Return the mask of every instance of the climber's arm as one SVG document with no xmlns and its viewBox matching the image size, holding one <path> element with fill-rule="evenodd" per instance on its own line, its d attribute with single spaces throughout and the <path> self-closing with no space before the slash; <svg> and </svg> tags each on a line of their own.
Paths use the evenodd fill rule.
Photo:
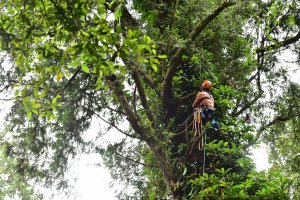
<svg viewBox="0 0 300 200">
<path fill-rule="evenodd" d="M 195 109 L 200 103 L 201 102 L 200 99 L 196 98 L 192 105 L 192 108 Z"/>
<path fill-rule="evenodd" d="M 195 101 L 193 102 L 192 107 L 194 109 L 200 104 L 203 98 L 203 94 L 200 92 L 199 92 L 196 97 Z"/>
</svg>

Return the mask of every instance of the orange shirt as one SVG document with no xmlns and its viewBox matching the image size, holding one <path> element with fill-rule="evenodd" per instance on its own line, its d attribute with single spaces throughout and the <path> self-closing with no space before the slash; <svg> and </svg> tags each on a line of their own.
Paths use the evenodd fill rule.
<svg viewBox="0 0 300 200">
<path fill-rule="evenodd" d="M 207 92 L 203 91 L 202 91 L 198 93 L 196 98 L 194 102 L 193 103 L 192 107 L 193 109 L 200 105 L 204 105 L 208 107 L 212 107 L 213 109 L 214 105 L 214 100 L 212 96 Z"/>
</svg>

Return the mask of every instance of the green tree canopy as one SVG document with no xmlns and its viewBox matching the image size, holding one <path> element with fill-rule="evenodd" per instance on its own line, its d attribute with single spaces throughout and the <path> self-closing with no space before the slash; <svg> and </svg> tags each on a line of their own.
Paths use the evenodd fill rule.
<svg viewBox="0 0 300 200">
<path fill-rule="evenodd" d="M 10 92 L 14 93 L 12 109 L 7 117 L 7 123 L 1 134 L 0 182 L 6 185 L 0 196 L 23 197 L 36 193 L 30 186 L 33 181 L 62 188 L 68 187 L 64 176 L 70 159 L 82 152 L 96 152 L 101 154 L 116 180 L 125 181 L 136 188 L 132 198 L 143 199 L 183 198 L 192 199 L 284 199 L 299 197 L 299 174 L 296 169 L 299 165 L 299 150 L 296 145 L 299 141 L 299 85 L 290 81 L 289 66 L 281 63 L 278 57 L 289 50 L 299 57 L 300 21 L 300 3 L 296 0 L 265 1 L 257 0 L 244 1 L 224 0 L 164 0 L 160 1 L 140 0 L 129 1 L 117 0 L 37 0 L 6 0 L 0 2 L 0 46 L 2 53 L 0 93 Z M 194 133 L 189 130 L 174 134 L 177 125 L 193 112 L 191 106 L 200 84 L 205 78 L 214 82 L 213 93 L 217 110 L 216 114 L 222 126 L 218 132 L 206 129 L 205 155 L 202 149 L 196 148 Z M 261 140 L 266 141 L 270 148 L 275 168 L 268 173 L 256 172 L 249 156 L 249 148 Z M 105 131 L 100 132 L 95 140 L 86 140 L 84 134 L 95 117 L 108 124 L 108 130 L 114 129 L 123 136 L 121 141 L 105 145 L 98 144 Z M 119 198 L 130 198 L 127 194 L 121 193 Z M 19 179 L 10 180 L 13 173 Z M 284 163 L 287 167 L 279 167 Z"/>
</svg>

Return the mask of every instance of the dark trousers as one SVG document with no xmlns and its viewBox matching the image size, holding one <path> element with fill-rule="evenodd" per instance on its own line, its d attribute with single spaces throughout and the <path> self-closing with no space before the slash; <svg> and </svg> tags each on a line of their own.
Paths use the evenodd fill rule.
<svg viewBox="0 0 300 200">
<path fill-rule="evenodd" d="M 209 120 L 214 119 L 214 110 L 208 107 L 204 107 L 202 110 L 201 115 L 203 125 L 205 125 Z"/>
</svg>

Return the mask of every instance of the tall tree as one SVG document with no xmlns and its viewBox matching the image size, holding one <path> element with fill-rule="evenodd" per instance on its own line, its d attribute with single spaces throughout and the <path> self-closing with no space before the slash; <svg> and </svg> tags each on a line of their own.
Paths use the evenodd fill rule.
<svg viewBox="0 0 300 200">
<path fill-rule="evenodd" d="M 226 0 L 222 1 L 169 0 L 161 1 L 135 0 L 131 3 L 126 1 L 93 0 L 39 0 L 17 1 L 8 0 L 0 2 L 0 26 L 1 48 L 12 66 L 1 65 L 1 91 L 13 90 L 15 95 L 13 108 L 7 118 L 9 122 L 1 135 L 1 150 L 4 156 L 14 158 L 7 165 L 16 171 L 1 170 L 6 174 L 17 173 L 29 180 L 43 181 L 47 184 L 56 184 L 60 187 L 66 186 L 64 174 L 68 167 L 68 160 L 82 151 L 96 151 L 104 156 L 106 165 L 110 167 L 114 178 L 127 181 L 137 188 L 135 197 L 148 199 L 172 197 L 176 199 L 188 198 L 229 199 L 286 199 L 290 196 L 288 190 L 296 185 L 288 185 L 286 178 L 275 172 L 269 174 L 257 173 L 248 156 L 248 148 L 260 139 L 269 135 L 269 128 L 281 121 L 299 120 L 298 111 L 285 113 L 285 107 L 278 111 L 279 116 L 262 114 L 267 110 L 277 111 L 278 96 L 272 95 L 283 83 L 290 86 L 285 66 L 278 66 L 277 56 L 285 49 L 289 49 L 300 40 L 299 19 L 299 2 L 295 0 L 267 1 L 252 0 L 247 2 Z M 174 133 L 175 128 L 192 112 L 191 104 L 202 79 L 211 79 L 216 85 L 213 90 L 217 107 L 217 114 L 223 128 L 217 132 L 207 130 L 206 154 L 196 147 L 194 134 L 190 130 Z M 84 140 L 83 132 L 89 128 L 94 117 L 100 119 L 125 136 L 122 141 L 106 146 L 101 146 L 96 142 Z M 252 126 L 244 120 L 250 112 L 256 126 Z M 124 121 L 128 121 L 129 129 L 124 128 Z M 285 96 L 294 95 L 287 89 Z M 21 192 L 22 185 L 15 190 Z"/>
</svg>

